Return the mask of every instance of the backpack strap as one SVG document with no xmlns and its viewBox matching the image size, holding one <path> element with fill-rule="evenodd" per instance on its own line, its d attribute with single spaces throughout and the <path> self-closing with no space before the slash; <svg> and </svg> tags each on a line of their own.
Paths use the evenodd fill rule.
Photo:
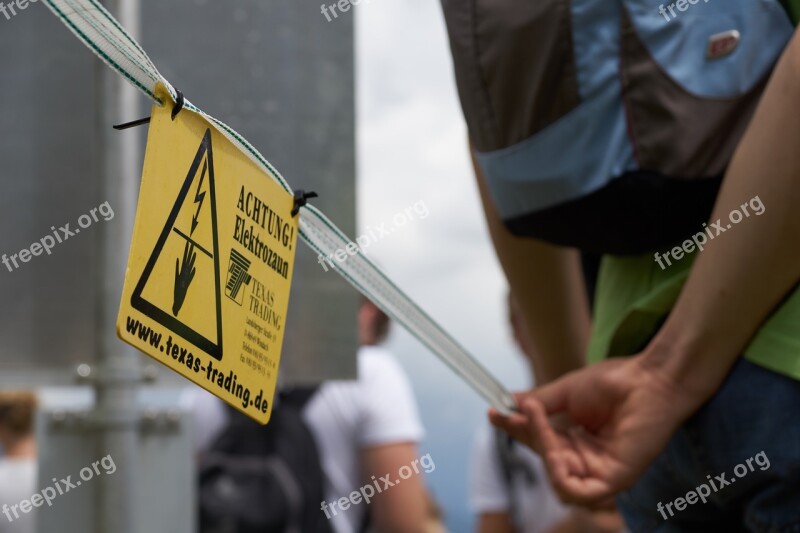
<svg viewBox="0 0 800 533">
<path fill-rule="evenodd" d="M 500 466 L 504 481 L 507 487 L 511 490 L 513 477 L 513 464 L 512 451 L 513 439 L 506 433 L 499 429 L 495 428 L 494 432 L 495 442 L 495 449 Z"/>
<path fill-rule="evenodd" d="M 505 484 L 508 492 L 509 510 L 509 514 L 513 524 L 522 524 L 521 510 L 516 498 L 515 491 L 516 487 L 514 481 L 521 476 L 525 485 L 532 486 L 538 483 L 538 477 L 531 466 L 514 453 L 514 446 L 515 440 L 505 432 L 499 429 L 494 429 L 495 441 L 495 449 Z"/>
<path fill-rule="evenodd" d="M 273 461 L 268 465 L 284 488 L 284 493 L 288 496 L 290 505 L 292 509 L 290 513 L 293 521 L 287 525 L 286 533 L 302 533 L 301 525 L 295 522 L 302 512 L 301 504 L 303 499 L 302 489 L 298 486 L 294 477 L 283 462 Z M 279 407 L 294 409 L 299 413 L 315 395 L 320 386 L 299 387 L 285 387 L 278 392 Z"/>
<path fill-rule="evenodd" d="M 513 439 L 502 430 L 495 428 L 495 447 L 504 483 L 506 487 L 508 496 L 509 514 L 512 524 L 520 524 L 519 510 L 514 492 L 515 491 L 514 480 L 514 474 Z"/>
<path fill-rule="evenodd" d="M 302 410 L 314 396 L 319 389 L 319 386 L 314 386 L 310 387 L 291 387 L 283 389 L 279 393 L 279 399 L 285 406 L 289 406 L 298 410 Z M 371 514 L 369 506 L 367 506 L 358 529 L 358 533 L 365 533 L 369 531 L 371 523 Z"/>
<path fill-rule="evenodd" d="M 290 509 L 290 522 L 286 527 L 286 533 L 302 533 L 302 525 L 299 521 L 303 511 L 303 499 L 304 497 L 302 489 L 298 484 L 295 477 L 283 461 L 276 460 L 275 458 L 267 458 L 264 462 L 263 466 L 271 471 L 284 489 L 284 494 L 287 496 Z"/>
</svg>

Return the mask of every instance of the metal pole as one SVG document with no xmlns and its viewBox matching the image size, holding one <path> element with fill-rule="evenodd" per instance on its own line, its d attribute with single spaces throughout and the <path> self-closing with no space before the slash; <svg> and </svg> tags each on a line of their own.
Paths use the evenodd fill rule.
<svg viewBox="0 0 800 533">
<path fill-rule="evenodd" d="M 136 91 L 104 64 L 97 62 L 95 79 L 98 87 L 97 155 L 101 174 L 101 202 L 108 201 L 115 213 L 114 221 L 98 225 L 98 257 L 101 264 L 97 308 L 96 347 L 99 363 L 92 377 L 96 393 L 94 419 L 96 423 L 98 459 L 110 454 L 118 470 L 112 475 L 98 476 L 96 533 L 137 533 L 139 443 L 138 389 L 142 378 L 139 355 L 116 338 L 116 321 L 133 223 L 141 154 L 138 132 L 115 132 L 111 125 L 139 117 Z M 104 0 L 104 4 L 134 36 L 139 33 L 139 0 Z"/>
</svg>

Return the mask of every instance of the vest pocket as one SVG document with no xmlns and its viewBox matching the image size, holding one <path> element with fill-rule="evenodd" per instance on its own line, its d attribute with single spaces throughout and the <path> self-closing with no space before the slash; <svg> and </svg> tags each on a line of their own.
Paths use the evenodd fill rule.
<svg viewBox="0 0 800 533">
<path fill-rule="evenodd" d="M 743 0 L 685 3 L 686 11 L 671 10 L 677 15 L 668 21 L 659 12 L 659 6 L 648 1 L 628 0 L 622 16 L 621 41 L 621 77 L 630 133 L 640 167 L 673 176 L 712 176 L 723 172 L 751 117 L 772 67 L 790 37 L 792 29 L 784 10 L 775 0 Z"/>
<path fill-rule="evenodd" d="M 535 134 L 576 108 L 580 104 L 572 39 L 572 25 L 569 0 L 448 0 L 443 3 L 448 24 L 455 63 L 457 81 L 464 111 L 476 148 L 481 151 L 491 151 L 513 145 Z"/>
</svg>

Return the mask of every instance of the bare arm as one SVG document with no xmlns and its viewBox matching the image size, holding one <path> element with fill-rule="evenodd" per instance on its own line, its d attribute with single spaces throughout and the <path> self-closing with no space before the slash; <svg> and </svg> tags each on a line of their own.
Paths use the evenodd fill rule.
<svg viewBox="0 0 800 533">
<path fill-rule="evenodd" d="M 473 162 L 481 198 L 491 237 L 499 260 L 518 303 L 526 320 L 526 324 L 537 352 L 534 362 L 534 371 L 539 385 L 553 380 L 568 372 L 583 366 L 589 330 L 589 314 L 579 255 L 575 250 L 554 246 L 535 240 L 515 237 L 504 226 L 490 198 L 483 174 L 473 155 Z"/>
<path fill-rule="evenodd" d="M 797 107 L 800 96 L 800 33 L 796 33 L 778 65 L 752 121 L 734 156 L 722 187 L 712 218 L 727 221 L 730 211 L 758 195 L 766 209 L 762 216 L 751 216 L 733 230 L 711 241 L 697 259 L 675 308 L 648 350 L 647 362 L 660 369 L 673 380 L 684 383 L 705 399 L 716 390 L 750 339 L 775 307 L 800 278 L 800 217 L 797 212 L 800 201 L 800 124 Z"/>
<path fill-rule="evenodd" d="M 387 488 L 379 481 L 382 491 L 374 497 L 371 504 L 372 524 L 375 530 L 384 533 L 394 532 L 411 533 L 424 532 L 429 518 L 428 496 L 423 477 L 424 472 L 419 466 L 417 445 L 413 443 L 400 443 L 368 448 L 364 450 L 364 459 L 365 483 L 370 483 L 373 475 L 376 480 L 389 474 L 389 480 L 393 483 L 400 478 L 398 473 L 401 467 L 406 466 L 413 469 L 415 459 L 420 473 L 414 473 L 409 477 Z"/>
<path fill-rule="evenodd" d="M 800 33 L 796 34 L 779 62 L 750 125 L 729 167 L 712 219 L 727 219 L 729 212 L 757 195 L 767 209 L 762 216 L 750 217 L 730 233 L 712 240 L 698 257 L 671 315 L 643 353 L 629 359 L 615 359 L 572 373 L 555 382 L 519 398 L 524 415 L 504 417 L 491 413 L 493 422 L 544 454 L 552 483 L 565 500 L 588 505 L 601 505 L 616 493 L 632 485 L 664 447 L 676 429 L 717 390 L 755 332 L 800 278 L 800 218 L 795 211 L 800 199 L 800 122 L 797 118 L 796 103 L 800 98 Z M 566 413 L 576 425 L 566 430 L 552 427 L 547 415 Z"/>
</svg>

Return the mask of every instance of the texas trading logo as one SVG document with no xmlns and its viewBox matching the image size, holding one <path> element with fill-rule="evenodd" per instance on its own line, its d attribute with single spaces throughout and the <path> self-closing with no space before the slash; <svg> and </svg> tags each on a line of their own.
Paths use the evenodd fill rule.
<svg viewBox="0 0 800 533">
<path fill-rule="evenodd" d="M 131 297 L 131 306 L 190 342 L 218 360 L 222 360 L 222 330 L 220 288 L 220 276 L 214 170 L 210 129 L 207 129 L 171 212 Z M 154 273 L 157 279 L 174 278 L 174 288 L 171 294 L 160 291 L 148 283 Z M 216 320 L 207 320 L 210 309 L 215 309 Z"/>
<path fill-rule="evenodd" d="M 241 306 L 243 301 L 244 291 L 241 291 L 242 285 L 249 285 L 253 277 L 248 272 L 251 262 L 247 259 L 235 249 L 231 249 L 231 252 L 228 271 L 228 279 L 226 285 L 226 296 Z"/>
</svg>

